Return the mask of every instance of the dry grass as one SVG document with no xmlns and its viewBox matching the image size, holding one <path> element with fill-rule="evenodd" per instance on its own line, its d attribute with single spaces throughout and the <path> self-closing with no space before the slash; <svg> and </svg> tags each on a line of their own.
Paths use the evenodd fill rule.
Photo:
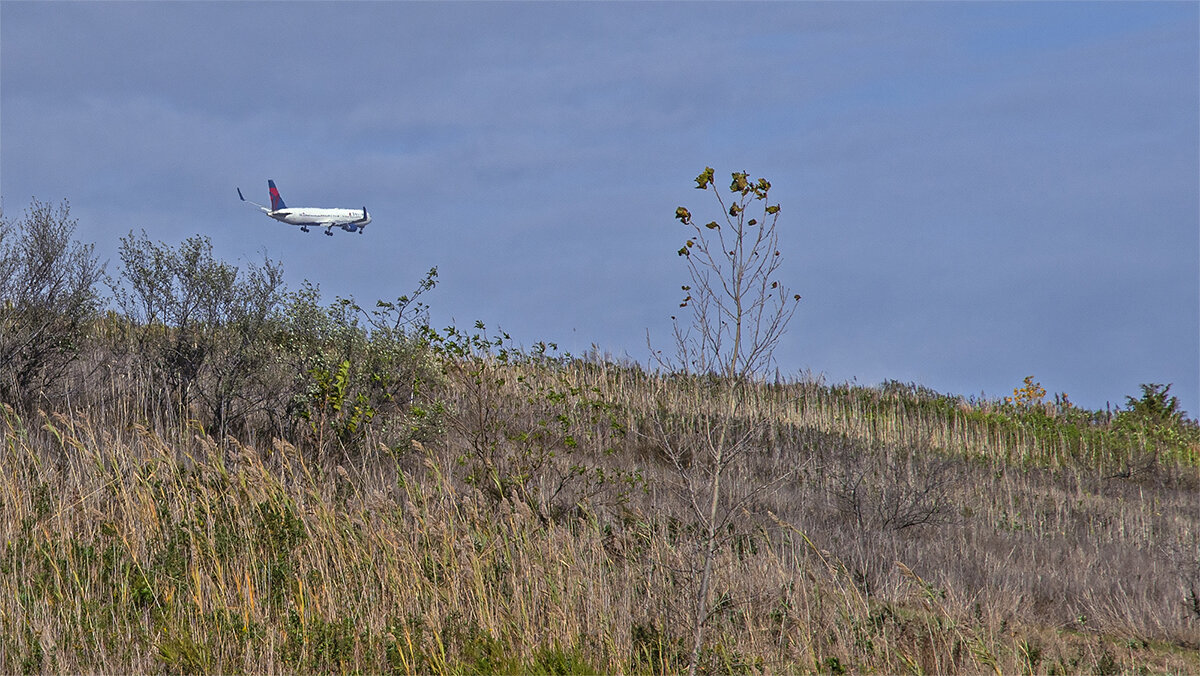
<svg viewBox="0 0 1200 676">
<path fill-rule="evenodd" d="M 561 494 L 575 509 L 552 511 L 463 482 L 463 460 L 472 445 L 470 418 L 461 418 L 433 442 L 401 445 L 374 431 L 356 455 L 318 456 L 299 437 L 289 442 L 256 435 L 214 440 L 193 420 L 159 411 L 136 374 L 96 381 L 62 413 L 3 413 L 0 435 L 0 672 L 180 672 L 613 673 L 678 672 L 686 668 L 696 539 L 650 429 L 662 416 L 701 416 L 709 404 L 675 379 L 606 364 L 522 365 L 492 365 L 506 377 L 485 389 L 453 371 L 435 394 L 454 415 L 472 407 L 503 423 L 490 432 L 501 449 L 523 449 L 513 431 L 537 430 L 555 410 L 568 417 L 573 447 L 560 444 L 547 473 L 573 462 L 641 474 L 646 483 L 619 502 L 612 487 Z M 1200 672 L 1200 514 L 1197 465 L 1167 459 L 1134 476 L 1106 478 L 1129 462 L 1112 449 L 1046 438 L 810 383 L 752 388 L 737 405 L 737 416 L 758 431 L 756 451 L 737 467 L 734 497 L 790 471 L 790 481 L 750 501 L 715 570 L 717 614 L 707 630 L 704 667 L 716 672 L 1075 673 Z M 600 399 L 609 404 L 602 419 L 583 411 Z M 595 396 L 547 398 L 566 387 Z M 907 525 L 896 514 L 926 515 Z"/>
</svg>

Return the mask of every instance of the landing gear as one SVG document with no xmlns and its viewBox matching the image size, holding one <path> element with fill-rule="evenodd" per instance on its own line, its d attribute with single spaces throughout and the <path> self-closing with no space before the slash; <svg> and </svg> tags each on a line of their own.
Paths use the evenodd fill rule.
<svg viewBox="0 0 1200 676">
<path fill-rule="evenodd" d="M 332 237 L 333 235 L 334 234 L 330 231 L 332 230 L 327 230 L 323 233 L 326 235 Z"/>
<path fill-rule="evenodd" d="M 307 226 L 303 226 L 299 229 L 303 232 L 310 232 L 309 228 Z"/>
</svg>

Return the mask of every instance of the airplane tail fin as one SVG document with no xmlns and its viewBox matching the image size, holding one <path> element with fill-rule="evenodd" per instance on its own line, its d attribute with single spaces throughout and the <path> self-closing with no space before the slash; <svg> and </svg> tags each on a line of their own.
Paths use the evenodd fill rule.
<svg viewBox="0 0 1200 676">
<path fill-rule="evenodd" d="M 273 180 L 269 179 L 268 182 L 272 211 L 274 211 L 287 208 Z"/>
</svg>

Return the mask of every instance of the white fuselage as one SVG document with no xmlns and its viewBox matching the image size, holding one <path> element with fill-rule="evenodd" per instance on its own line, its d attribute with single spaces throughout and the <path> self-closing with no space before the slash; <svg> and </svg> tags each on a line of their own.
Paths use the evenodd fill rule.
<svg viewBox="0 0 1200 676">
<path fill-rule="evenodd" d="M 338 227 L 345 225 L 353 225 L 362 226 L 370 223 L 371 217 L 364 209 L 321 208 L 299 207 L 287 207 L 287 208 L 266 212 L 270 217 L 284 223 L 293 225 L 327 227 L 331 225 Z"/>
</svg>

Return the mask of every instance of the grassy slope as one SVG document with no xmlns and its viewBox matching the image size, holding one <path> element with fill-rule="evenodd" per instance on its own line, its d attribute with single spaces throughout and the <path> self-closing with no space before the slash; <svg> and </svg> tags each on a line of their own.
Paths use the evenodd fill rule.
<svg viewBox="0 0 1200 676">
<path fill-rule="evenodd" d="M 438 393 L 450 413 L 442 434 L 427 443 L 399 444 L 380 433 L 353 455 L 317 455 L 298 437 L 291 443 L 250 434 L 215 442 L 194 422 L 146 422 L 137 387 L 115 381 L 67 413 L 5 413 L 0 428 L 0 672 L 265 672 L 288 671 L 447 672 L 677 672 L 686 668 L 695 537 L 655 432 L 664 417 L 693 415 L 706 404 L 676 380 L 603 364 L 531 365 L 495 366 L 493 387 L 481 389 L 469 372 L 450 370 Z M 1071 673 L 1200 672 L 1200 516 L 1197 447 L 1118 442 L 1098 425 L 1058 425 L 1050 415 L 1028 418 L 909 392 L 794 384 L 753 389 L 736 407 L 738 418 L 753 423 L 755 452 L 735 472 L 734 494 L 786 472 L 789 481 L 751 499 L 717 566 L 716 613 L 708 628 L 705 666 L 714 671 Z M 554 425 L 556 410 L 570 419 L 552 441 L 561 461 L 641 473 L 646 483 L 619 505 L 606 485 L 578 509 L 550 514 L 463 483 L 464 465 L 486 424 L 501 445 Z M 596 394 L 592 399 L 546 396 L 565 387 Z M 606 401 L 604 425 L 582 410 Z M 467 410 L 493 412 L 474 420 Z"/>
</svg>

